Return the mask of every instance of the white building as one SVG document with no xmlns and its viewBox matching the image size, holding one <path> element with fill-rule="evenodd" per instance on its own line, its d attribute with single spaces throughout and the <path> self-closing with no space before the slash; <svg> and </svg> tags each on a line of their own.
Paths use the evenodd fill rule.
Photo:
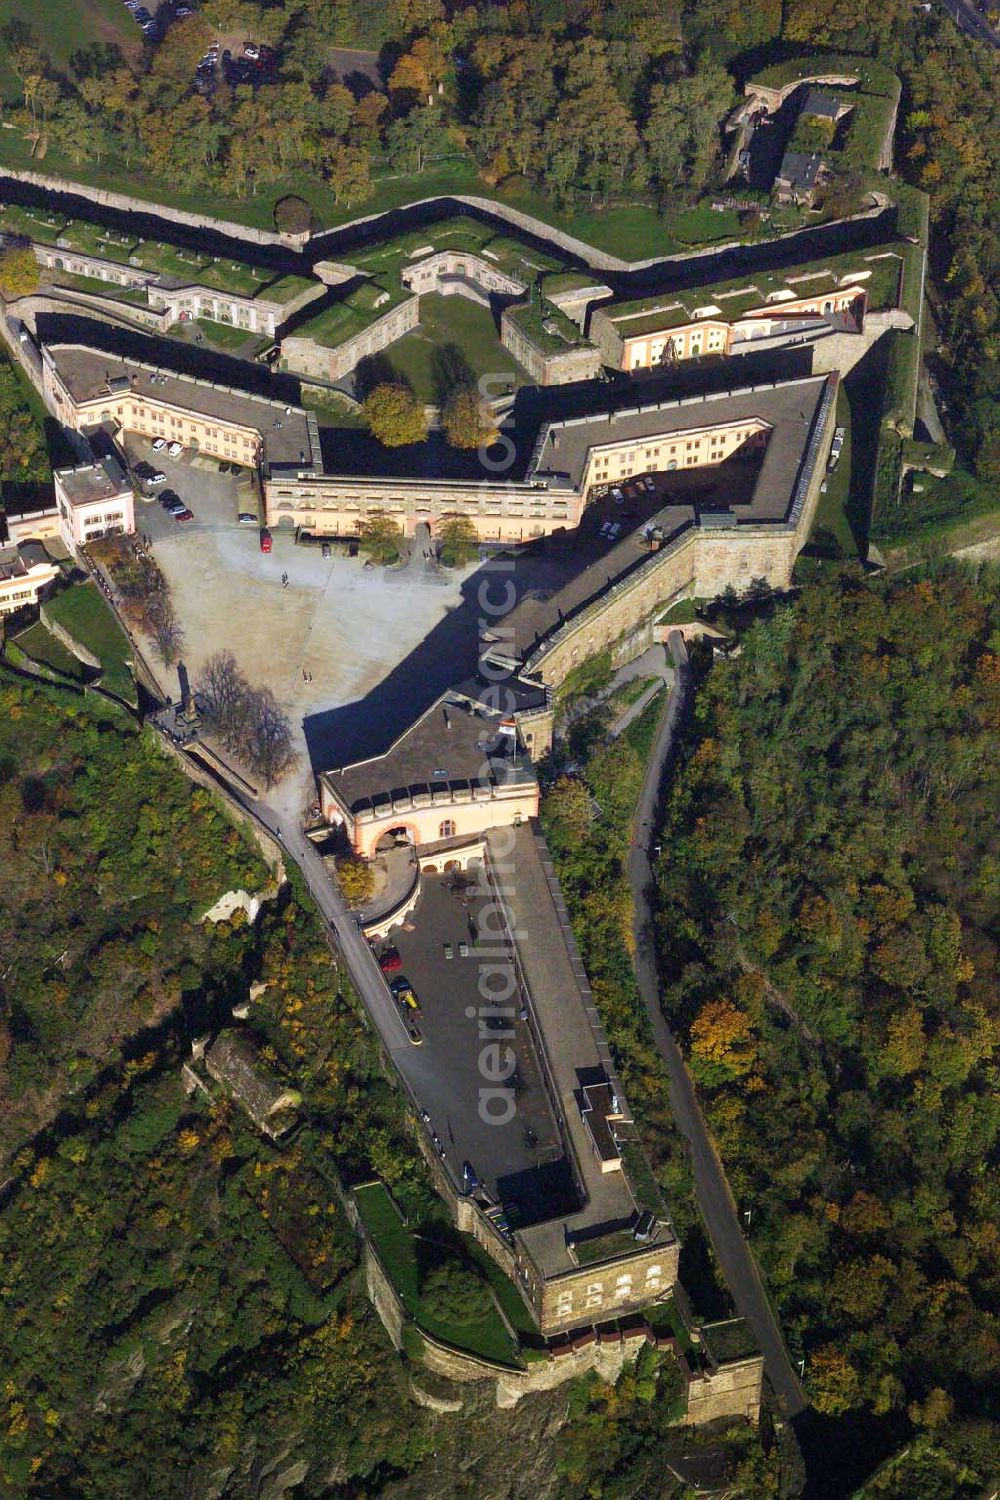
<svg viewBox="0 0 1000 1500">
<path fill-rule="evenodd" d="M 59 570 L 39 542 L 28 542 L 0 548 L 0 616 L 8 615 L 29 606 L 36 605 L 47 588 L 58 575 Z"/>
<path fill-rule="evenodd" d="M 104 536 L 133 533 L 135 529 L 133 488 L 125 470 L 115 456 L 108 456 L 98 462 L 54 471 L 54 479 L 61 537 L 68 549 L 75 553 L 83 546 Z"/>
</svg>

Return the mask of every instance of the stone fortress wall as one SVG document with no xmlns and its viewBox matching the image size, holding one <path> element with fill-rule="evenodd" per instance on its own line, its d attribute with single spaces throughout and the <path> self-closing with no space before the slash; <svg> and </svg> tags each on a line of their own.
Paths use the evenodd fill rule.
<svg viewBox="0 0 1000 1500">
<path fill-rule="evenodd" d="M 413 263 L 401 272 L 401 282 L 416 294 L 462 295 L 484 307 L 491 307 L 493 297 L 521 297 L 526 290 L 525 284 L 491 264 L 485 256 L 449 249 L 431 253 L 433 248 L 427 245 L 424 252 L 417 250 L 412 253 Z M 417 259 L 423 253 L 425 258 Z"/>
<path fill-rule="evenodd" d="M 501 316 L 501 343 L 517 360 L 537 385 L 548 386 L 593 380 L 600 375 L 602 364 L 600 350 L 589 343 L 576 347 L 568 345 L 563 349 L 550 350 L 533 341 L 505 309 Z"/>
<path fill-rule="evenodd" d="M 527 1394 L 549 1390 L 592 1371 L 612 1384 L 649 1342 L 670 1352 L 679 1361 L 687 1399 L 681 1421 L 691 1426 L 727 1417 L 758 1421 L 762 1394 L 763 1360 L 760 1354 L 699 1371 L 690 1370 L 675 1339 L 657 1339 L 644 1321 L 625 1326 L 582 1330 L 574 1338 L 550 1347 L 545 1355 L 529 1362 L 521 1369 L 479 1357 L 419 1330 L 420 1362 L 430 1371 L 459 1385 L 485 1381 L 494 1382 L 496 1405 L 501 1409 L 509 1409 Z M 413 1349 L 406 1332 L 416 1326 L 367 1233 L 354 1204 L 349 1202 L 349 1217 L 364 1243 L 363 1264 L 367 1294 L 396 1350 Z"/>
<path fill-rule="evenodd" d="M 281 346 L 282 366 L 294 373 L 326 381 L 337 381 L 352 373 L 362 359 L 377 354 L 416 328 L 419 321 L 419 297 L 411 296 L 385 312 L 352 337 L 332 348 L 310 337 L 293 335 L 283 338 Z"/>
</svg>

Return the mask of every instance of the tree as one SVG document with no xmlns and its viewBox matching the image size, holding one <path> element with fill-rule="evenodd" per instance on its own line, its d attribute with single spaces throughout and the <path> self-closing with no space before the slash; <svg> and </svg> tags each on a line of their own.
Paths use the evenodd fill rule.
<svg viewBox="0 0 1000 1500">
<path fill-rule="evenodd" d="M 28 405 L 23 378 L 9 362 L 0 360 L 0 478 L 24 480 L 42 479 L 50 474 L 44 431 Z"/>
<path fill-rule="evenodd" d="M 475 449 L 484 444 L 488 445 L 496 439 L 498 430 L 495 419 L 475 389 L 467 386 L 451 391 L 444 404 L 442 411 L 442 423 L 446 439 L 450 446 L 463 449 Z"/>
<path fill-rule="evenodd" d="M 414 108 L 409 114 L 392 122 L 386 132 L 385 143 L 387 156 L 393 166 L 422 173 L 430 155 L 443 150 L 448 139 L 437 112 L 431 107 Z"/>
<path fill-rule="evenodd" d="M 39 283 L 39 266 L 32 249 L 27 246 L 14 246 L 0 251 L 0 296 L 9 301 L 30 294 L 37 290 Z"/>
<path fill-rule="evenodd" d="M 278 703 L 271 689 L 266 687 L 254 690 L 250 696 L 247 713 L 248 761 L 254 770 L 263 776 L 268 788 L 283 777 L 296 763 L 297 755 L 293 744 L 290 721 Z"/>
<path fill-rule="evenodd" d="M 354 855 L 349 855 L 337 860 L 336 868 L 338 881 L 345 899 L 350 907 L 355 908 L 361 907 L 370 899 L 374 886 L 374 874 L 368 862 Z"/>
<path fill-rule="evenodd" d="M 485 1312 L 485 1298 L 483 1285 L 474 1271 L 453 1259 L 439 1262 L 424 1273 L 420 1285 L 420 1304 L 426 1314 L 444 1321 L 466 1324 L 476 1321 Z"/>
<path fill-rule="evenodd" d="M 369 152 L 361 147 L 338 143 L 335 150 L 324 159 L 327 180 L 337 202 L 349 207 L 356 202 L 363 202 L 372 195 Z"/>
<path fill-rule="evenodd" d="M 692 1071 L 707 1084 L 717 1083 L 726 1077 L 740 1077 L 751 1071 L 757 1059 L 751 1018 L 725 998 L 706 1001 L 690 1027 Z"/>
<path fill-rule="evenodd" d="M 232 652 L 225 650 L 214 654 L 207 660 L 197 683 L 197 693 L 203 711 L 224 738 L 240 732 L 242 724 L 242 707 L 249 685 Z"/>
<path fill-rule="evenodd" d="M 427 432 L 425 413 L 410 388 L 401 382 L 387 382 L 376 386 L 365 399 L 362 406 L 362 416 L 370 432 L 386 447 L 397 447 L 423 441 Z"/>
<path fill-rule="evenodd" d="M 477 558 L 479 551 L 479 536 L 475 525 L 470 517 L 463 515 L 444 516 L 437 530 L 439 562 L 448 567 L 460 567 Z"/>
<path fill-rule="evenodd" d="M 362 550 L 375 562 L 387 565 L 396 561 L 399 556 L 399 545 L 402 534 L 399 526 L 392 517 L 380 511 L 369 512 L 365 519 L 358 521 L 357 526 Z"/>
<path fill-rule="evenodd" d="M 814 1351 L 808 1363 L 809 1380 L 817 1410 L 829 1416 L 839 1416 L 856 1405 L 860 1391 L 860 1381 L 857 1372 L 845 1355 L 835 1345 L 828 1345 Z"/>
</svg>

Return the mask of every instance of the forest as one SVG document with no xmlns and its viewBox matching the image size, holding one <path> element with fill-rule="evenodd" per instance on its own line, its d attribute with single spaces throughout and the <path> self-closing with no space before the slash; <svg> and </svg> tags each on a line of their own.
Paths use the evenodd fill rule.
<svg viewBox="0 0 1000 1500">
<path fill-rule="evenodd" d="M 230 1474 L 240 1494 L 259 1448 L 274 1453 L 277 1433 L 312 1471 L 320 1461 L 344 1479 L 412 1465 L 428 1447 L 421 1423 L 398 1423 L 401 1374 L 393 1353 L 353 1276 L 359 1250 L 338 1195 L 339 1183 L 379 1174 L 403 1201 L 426 1202 L 430 1191 L 348 984 L 329 951 L 311 910 L 289 886 L 251 926 L 239 910 L 228 920 L 203 923 L 201 913 L 228 889 L 262 890 L 271 876 L 257 850 L 209 794 L 190 784 L 122 712 L 5 674 L 2 681 L 2 853 L 0 1010 L 3 1184 L 0 1194 L 0 1493 L 113 1497 L 189 1495 L 199 1476 Z M 234 1102 L 183 1088 L 180 1067 L 195 1037 L 227 1018 L 255 981 L 260 988 L 252 1019 L 268 1065 L 303 1095 L 304 1128 L 281 1150 L 260 1139 Z"/>
<path fill-rule="evenodd" d="M 913 1453 L 937 1475 L 968 1465 L 984 1479 L 996 1454 L 1000 1331 L 997 1056 L 999 1047 L 1000 849 L 995 817 L 1000 790 L 1000 573 L 992 566 L 973 576 L 951 566 L 918 581 L 871 582 L 849 569 L 752 626 L 738 659 L 705 670 L 683 759 L 669 797 L 658 876 L 666 1011 L 681 1034 L 739 1205 L 752 1211 L 751 1238 L 818 1412 L 844 1421 L 875 1419 L 873 1451 L 918 1437 Z M 912 1494 L 910 1470 L 871 1493 Z"/>
</svg>

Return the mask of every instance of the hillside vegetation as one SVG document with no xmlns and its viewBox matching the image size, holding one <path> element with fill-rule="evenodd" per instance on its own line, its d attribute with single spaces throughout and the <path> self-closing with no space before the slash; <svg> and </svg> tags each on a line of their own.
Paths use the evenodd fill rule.
<svg viewBox="0 0 1000 1500">
<path fill-rule="evenodd" d="M 682 1033 L 738 1201 L 754 1210 L 752 1237 L 818 1409 L 831 1417 L 892 1414 L 983 1461 L 997 1439 L 1000 1194 L 995 1169 L 1000 1123 L 995 1083 L 999 1038 L 1000 844 L 996 822 L 1000 781 L 1000 579 L 995 572 L 973 582 L 957 573 L 892 588 L 847 572 L 752 628 L 738 660 L 708 672 L 685 760 L 670 797 L 659 878 L 666 1009 Z"/>
<path fill-rule="evenodd" d="M 229 889 L 260 889 L 270 877 L 256 847 L 225 818 L 218 803 L 188 782 L 125 715 L 102 703 L 37 687 L 4 673 L 0 678 L 0 1019 L 0 1161 L 69 1097 L 86 1087 L 106 1064 L 118 1062 L 122 1041 L 171 1012 L 205 966 L 212 940 L 198 918 Z M 217 988 L 224 993 L 231 977 L 218 973 Z"/>
</svg>

